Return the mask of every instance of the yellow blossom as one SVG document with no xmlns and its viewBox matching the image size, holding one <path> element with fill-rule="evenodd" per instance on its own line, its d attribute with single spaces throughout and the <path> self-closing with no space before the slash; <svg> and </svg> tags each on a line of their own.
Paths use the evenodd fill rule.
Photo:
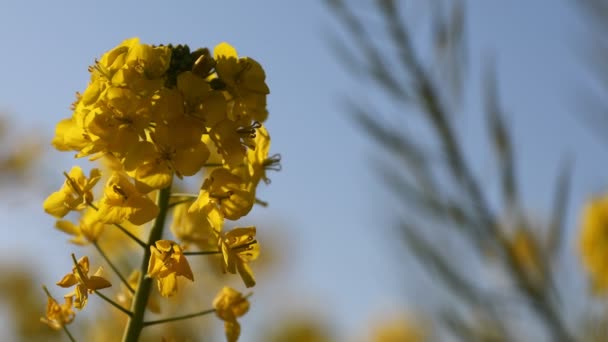
<svg viewBox="0 0 608 342">
<path fill-rule="evenodd" d="M 173 221 L 170 228 L 174 236 L 181 241 L 186 244 L 192 243 L 196 245 L 201 249 L 208 250 L 217 246 L 217 242 L 223 227 L 224 218 L 218 207 L 210 207 L 208 212 L 188 212 L 188 204 L 182 204 L 175 207 L 173 214 Z"/>
<path fill-rule="evenodd" d="M 171 59 L 171 49 L 167 46 L 153 46 L 146 44 L 134 44 L 129 50 L 125 62 L 128 66 L 139 70 L 143 76 L 149 79 L 162 78 L 169 67 Z"/>
<path fill-rule="evenodd" d="M 43 207 L 46 212 L 58 218 L 63 218 L 70 210 L 80 210 L 84 208 L 93 201 L 92 189 L 102 176 L 98 169 L 92 169 L 88 178 L 84 175 L 82 169 L 78 166 L 74 166 L 70 171 L 62 187 L 59 191 L 52 193 L 44 202 Z"/>
<path fill-rule="evenodd" d="M 135 187 L 124 174 L 115 171 L 105 186 L 104 195 L 99 204 L 98 219 L 103 222 L 110 224 L 114 223 L 118 224 L 124 221 L 128 221 L 136 225 L 142 225 L 152 220 L 158 215 L 159 209 L 153 201 L 144 195 L 138 192 Z"/>
<path fill-rule="evenodd" d="M 370 340 L 374 342 L 421 342 L 429 340 L 429 327 L 426 322 L 414 317 L 415 318 L 402 314 L 388 319 L 384 319 L 375 325 Z"/>
<path fill-rule="evenodd" d="M 150 246 L 151 254 L 148 268 L 147 277 L 156 278 L 159 290 L 162 296 L 167 297 L 174 295 L 177 291 L 177 276 L 182 276 L 193 281 L 193 275 L 188 262 L 179 245 L 169 240 L 160 240 L 155 242 L 155 246 Z"/>
<path fill-rule="evenodd" d="M 52 145 L 57 149 L 61 151 L 70 151 L 72 150 L 79 151 L 86 148 L 91 142 L 91 138 L 82 127 L 78 125 L 74 118 L 68 118 L 60 121 L 56 126 L 55 135 L 52 141 Z"/>
<path fill-rule="evenodd" d="M 532 232 L 526 229 L 520 228 L 515 233 L 511 240 L 508 242 L 508 246 L 511 252 L 517 267 L 518 267 L 523 274 L 526 280 L 532 285 L 538 286 L 542 284 L 545 279 L 545 267 L 541 247 Z"/>
<path fill-rule="evenodd" d="M 213 306 L 216 311 L 217 316 L 224 321 L 226 338 L 228 342 L 233 342 L 237 341 L 240 334 L 240 325 L 237 320 L 237 318 L 243 316 L 249 309 L 250 305 L 246 297 L 242 296 L 242 294 L 235 290 L 229 287 L 224 287 L 217 295 L 213 302 Z"/>
<path fill-rule="evenodd" d="M 246 227 L 244 228 L 236 228 L 221 237 L 219 241 L 219 247 L 223 256 L 223 270 L 235 274 L 238 272 L 247 287 L 253 287 L 255 284 L 255 279 L 252 270 L 247 263 L 254 260 L 259 256 L 259 245 L 255 237 L 256 231 L 256 227 Z"/>
<path fill-rule="evenodd" d="M 89 271 L 89 261 L 87 256 L 83 256 L 73 268 L 72 272 L 65 275 L 56 285 L 66 288 L 76 285 L 75 289 L 71 292 L 65 295 L 65 298 L 75 296 L 75 301 L 74 306 L 79 309 L 85 308 L 88 298 L 88 294 L 100 289 L 106 288 L 112 286 L 109 281 L 102 277 L 102 267 L 99 267 L 97 271 L 91 276 L 88 275 Z"/>
<path fill-rule="evenodd" d="M 197 199 L 191 206 L 189 210 L 191 212 L 201 211 L 208 212 L 211 207 L 215 206 L 219 207 L 225 217 L 230 220 L 236 220 L 249 213 L 255 202 L 255 189 L 251 187 L 251 183 L 246 182 L 243 178 L 236 174 L 231 173 L 230 170 L 223 168 L 216 168 L 211 173 L 202 186 Z"/>
<path fill-rule="evenodd" d="M 177 76 L 177 88 L 183 95 L 184 110 L 187 115 L 199 119 L 206 127 L 213 127 L 219 122 L 225 119 L 227 115 L 227 102 L 225 97 L 221 91 L 216 90 L 212 90 L 208 82 L 203 78 L 192 72 L 186 71 Z"/>
<path fill-rule="evenodd" d="M 243 119 L 253 120 L 263 122 L 266 118 L 268 114 L 266 108 L 266 96 L 269 92 L 269 89 L 265 82 L 265 74 L 263 69 L 259 63 L 253 59 L 247 57 L 239 58 L 236 50 L 227 43 L 224 42 L 217 45 L 214 50 L 214 57 L 217 62 L 215 68 L 219 79 L 224 83 L 227 90 L 234 99 L 233 111 L 231 116 L 234 121 L 240 121 Z"/>
<path fill-rule="evenodd" d="M 251 180 L 254 184 L 254 188 L 260 180 L 264 180 L 265 182 L 269 182 L 266 173 L 266 169 L 279 169 L 280 167 L 279 163 L 280 159 L 276 156 L 269 158 L 270 141 L 270 137 L 265 127 L 261 126 L 256 131 L 255 144 L 255 148 L 247 150 L 247 159 L 250 170 Z"/>
<path fill-rule="evenodd" d="M 137 95 L 135 92 L 129 89 L 114 87 L 110 87 L 105 90 L 96 103 L 94 113 L 87 115 L 84 119 L 84 125 L 89 134 L 93 134 L 96 138 L 93 142 L 98 147 L 95 149 L 120 155 L 125 155 L 131 147 L 139 142 L 141 136 L 144 136 L 144 129 L 147 128 L 151 120 L 150 113 L 150 101 Z"/>
<path fill-rule="evenodd" d="M 68 297 L 64 298 L 64 304 L 60 304 L 52 297 L 47 295 L 48 298 L 46 312 L 46 316 L 41 318 L 40 317 L 40 321 L 55 330 L 59 330 L 64 326 L 71 323 L 75 317 L 75 313 L 72 308 L 73 308 L 73 297 Z"/>
<path fill-rule="evenodd" d="M 140 44 L 139 39 L 135 37 L 134 38 L 126 39 L 117 46 L 104 54 L 92 69 L 93 77 L 102 76 L 106 77 L 110 79 L 114 73 L 124 67 L 128 52 L 134 46 Z M 99 75 L 100 72 L 103 75 Z"/>
<path fill-rule="evenodd" d="M 84 245 L 95 242 L 97 241 L 104 229 L 105 224 L 98 220 L 97 212 L 92 209 L 87 209 L 84 213 L 79 222 L 78 226 L 67 220 L 58 220 L 55 225 L 56 228 L 68 234 L 74 237 L 69 241 L 78 245 Z"/>
<path fill-rule="evenodd" d="M 200 140 L 204 129 L 193 119 L 183 116 L 162 124 L 157 124 L 155 132 L 150 134 L 151 142 L 140 143 L 130 154 L 131 162 L 125 163 L 125 167 L 135 179 L 137 188 L 141 191 L 145 192 L 166 187 L 171 183 L 174 174 L 180 178 L 184 176 L 191 176 L 200 171 L 209 156 L 208 147 Z"/>
<path fill-rule="evenodd" d="M 608 250 L 608 239 L 604 238 L 608 235 L 608 196 L 604 196 L 594 198 L 588 201 L 582 212 L 581 227 L 579 239 L 579 248 L 583 265 L 589 273 L 593 292 L 602 293 L 608 290 Z"/>
</svg>

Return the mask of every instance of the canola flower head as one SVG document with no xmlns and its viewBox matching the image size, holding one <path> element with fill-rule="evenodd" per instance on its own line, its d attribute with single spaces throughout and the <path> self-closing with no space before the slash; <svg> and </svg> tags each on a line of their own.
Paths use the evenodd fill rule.
<svg viewBox="0 0 608 342">
<path fill-rule="evenodd" d="M 269 93 L 264 70 L 255 59 L 238 55 L 235 48 L 224 42 L 212 49 L 202 48 L 193 51 L 186 45 L 151 45 L 130 37 L 102 55 L 89 67 L 90 79 L 86 88 L 76 94 L 71 115 L 57 122 L 52 144 L 59 151 L 71 151 L 77 157 L 105 163 L 104 174 L 94 168 L 87 177 L 79 166 L 67 173 L 63 188 L 47 197 L 43 205 L 45 211 L 57 218 L 56 228 L 70 236 L 70 242 L 79 245 L 93 244 L 122 282 L 117 304 L 97 290 L 112 286 L 101 274 L 101 267 L 90 276 L 87 256 L 75 261 L 72 272 L 65 275 L 56 285 L 74 290 L 64 296 L 69 307 L 52 302 L 53 311 L 67 313 L 72 307 L 82 309 L 93 292 L 130 317 L 125 334 L 126 341 L 137 340 L 144 325 L 145 307 L 157 313 L 159 304 L 150 299 L 150 278 L 155 279 L 161 296 L 170 297 L 177 293 L 179 276 L 194 281 L 194 276 L 183 250 L 191 244 L 201 249 L 187 255 L 220 254 L 224 271 L 240 275 L 248 288 L 256 284 L 249 263 L 260 254 L 255 227 L 238 228 L 223 233 L 224 220 L 237 220 L 247 215 L 257 202 L 256 190 L 260 181 L 270 183 L 265 171 L 280 169 L 280 157 L 269 156 L 270 136 L 263 124 L 267 117 L 266 97 Z M 217 297 L 213 306 L 224 321 L 228 340 L 235 341 L 240 334 L 240 326 L 236 320 L 248 310 L 249 302 L 237 292 L 226 287 Z M 117 254 L 124 255 L 124 250 L 118 250 L 114 233 L 110 229 L 123 234 L 145 250 L 141 268 L 126 278 L 112 262 Z M 170 192 L 174 180 L 205 174 L 199 195 L 176 196 Z M 172 209 L 174 218 L 169 228 L 178 242 L 164 239 L 164 224 Z M 70 211 L 78 211 L 81 217 L 76 221 L 64 218 Z M 182 203 L 170 202 L 177 197 Z M 139 238 L 148 232 L 148 239 Z"/>
</svg>

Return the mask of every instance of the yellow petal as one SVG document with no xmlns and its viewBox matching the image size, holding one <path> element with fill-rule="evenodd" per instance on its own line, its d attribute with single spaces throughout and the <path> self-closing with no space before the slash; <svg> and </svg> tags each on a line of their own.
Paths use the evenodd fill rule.
<svg viewBox="0 0 608 342">
<path fill-rule="evenodd" d="M 222 42 L 215 47 L 214 50 L 213 54 L 216 59 L 219 58 L 236 58 L 238 57 L 236 49 L 229 44 L 225 42 Z"/>
<path fill-rule="evenodd" d="M 253 272 L 248 264 L 244 262 L 237 262 L 237 268 L 238 272 L 245 284 L 247 288 L 253 287 L 256 283 L 255 278 Z"/>
<path fill-rule="evenodd" d="M 57 285 L 61 287 L 66 288 L 70 287 L 78 283 L 78 279 L 76 277 L 73 273 L 68 273 L 70 274 L 66 274 L 58 283 L 57 281 Z"/>
<path fill-rule="evenodd" d="M 44 211 L 53 216 L 57 218 L 62 218 L 69 213 L 70 209 L 69 207 L 65 205 L 66 195 L 65 191 L 58 191 L 53 193 L 44 201 L 43 205 Z"/>
</svg>

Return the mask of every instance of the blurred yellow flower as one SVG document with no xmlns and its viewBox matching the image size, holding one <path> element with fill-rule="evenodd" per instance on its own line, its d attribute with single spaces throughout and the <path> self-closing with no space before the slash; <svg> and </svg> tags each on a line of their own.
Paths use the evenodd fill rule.
<svg viewBox="0 0 608 342">
<path fill-rule="evenodd" d="M 399 315 L 388 320 L 383 320 L 382 323 L 375 325 L 372 334 L 370 341 L 375 342 L 419 342 L 428 341 L 427 331 L 428 327 L 427 327 L 416 319 L 412 319 L 406 315 Z"/>
<path fill-rule="evenodd" d="M 79 309 L 83 309 L 86 305 L 88 298 L 88 294 L 100 289 L 106 288 L 111 286 L 111 283 L 106 279 L 102 277 L 103 270 L 100 266 L 93 276 L 88 276 L 89 270 L 89 261 L 87 256 L 83 256 L 73 268 L 73 272 L 66 275 L 56 284 L 61 287 L 66 288 L 76 285 L 75 289 L 71 292 L 65 295 L 65 298 L 75 296 L 75 301 L 74 306 Z"/>
<path fill-rule="evenodd" d="M 543 256 L 543 251 L 535 236 L 533 234 L 529 229 L 519 228 L 508 243 L 508 246 L 518 269 L 522 272 L 525 277 L 526 281 L 532 285 L 539 286 L 545 281 L 545 266 Z"/>
<path fill-rule="evenodd" d="M 256 227 L 246 227 L 244 228 L 236 228 L 221 237 L 219 242 L 219 246 L 223 256 L 223 270 L 235 274 L 238 272 L 247 287 L 251 287 L 255 286 L 255 279 L 252 271 L 247 262 L 255 260 L 259 255 L 259 245 L 255 237 L 256 231 Z"/>
<path fill-rule="evenodd" d="M 74 166 L 67 175 L 64 184 L 60 190 L 52 194 L 44 201 L 43 206 L 45 211 L 55 217 L 60 218 L 64 217 L 69 212 L 73 210 L 80 210 L 84 208 L 93 201 L 92 189 L 97 183 L 101 177 L 100 171 L 95 168 L 91 170 L 88 179 L 84 174 L 82 170 L 79 166 Z"/>
<path fill-rule="evenodd" d="M 608 288 L 608 239 L 606 238 L 608 235 L 608 196 L 603 196 L 594 198 L 588 201 L 582 212 L 581 227 L 579 239 L 579 248 L 583 265 L 589 273 L 591 279 L 592 291 L 596 293 L 604 293 Z"/>
<path fill-rule="evenodd" d="M 56 221 L 55 226 L 58 229 L 68 234 L 74 237 L 68 241 L 78 245 L 87 245 L 85 244 L 96 242 L 104 230 L 105 224 L 98 221 L 97 212 L 92 209 L 87 209 L 81 217 L 78 226 L 67 220 L 60 220 Z"/>
<path fill-rule="evenodd" d="M 191 242 L 203 250 L 209 250 L 216 247 L 224 222 L 223 214 L 220 212 L 219 208 L 211 206 L 209 212 L 188 212 L 188 204 L 182 204 L 175 207 L 173 214 L 173 221 L 170 228 L 175 237 L 185 244 L 185 249 Z"/>
<path fill-rule="evenodd" d="M 190 266 L 179 245 L 169 240 L 158 240 L 155 245 L 150 247 L 151 253 L 147 274 L 147 277 L 156 278 L 159 290 L 162 296 L 167 297 L 174 295 L 177 291 L 177 276 L 182 276 L 193 281 L 193 275 Z"/>
<path fill-rule="evenodd" d="M 117 295 L 117 299 L 119 303 L 123 305 L 123 307 L 130 308 L 131 306 L 134 294 L 125 286 L 125 284 L 121 283 L 120 291 Z M 127 282 L 131 289 L 137 291 L 139 284 L 141 272 L 139 270 L 135 270 L 128 276 Z M 151 296 L 148 301 L 147 307 L 151 312 L 156 313 L 160 313 L 160 305 L 155 298 Z"/>
<path fill-rule="evenodd" d="M 75 317 L 75 313 L 72 308 L 73 306 L 73 297 L 68 297 L 64 298 L 65 302 L 64 304 L 60 304 L 52 297 L 47 295 L 48 298 L 46 312 L 46 316 L 41 318 L 40 317 L 40 321 L 55 330 L 59 330 L 64 326 L 71 323 Z"/>
<path fill-rule="evenodd" d="M 224 321 L 226 338 L 228 342 L 233 342 L 237 341 L 240 334 L 240 325 L 237 320 L 237 318 L 242 316 L 248 312 L 250 305 L 246 297 L 242 296 L 242 294 L 235 290 L 229 287 L 223 287 L 216 297 L 213 302 L 213 306 L 216 311 L 217 316 Z"/>
</svg>

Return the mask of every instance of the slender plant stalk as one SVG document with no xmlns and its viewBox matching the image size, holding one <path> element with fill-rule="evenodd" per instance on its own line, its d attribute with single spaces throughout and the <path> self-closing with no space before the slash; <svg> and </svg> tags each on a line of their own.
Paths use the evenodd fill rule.
<svg viewBox="0 0 608 342">
<path fill-rule="evenodd" d="M 96 294 L 104 300 L 110 304 L 114 307 L 121 311 L 130 317 L 133 315 L 130 311 L 126 309 L 108 297 L 104 295 L 100 292 L 99 291 L 95 291 L 95 295 Z"/>
<path fill-rule="evenodd" d="M 109 258 L 101 248 L 97 242 L 93 242 L 94 247 L 96 248 L 99 253 L 105 260 L 109 265 L 110 267 L 119 278 L 126 287 L 130 293 L 135 293 L 134 289 L 130 286 L 128 282 L 113 263 L 111 261 Z"/>
<path fill-rule="evenodd" d="M 63 325 L 63 327 L 62 327 L 64 331 L 68 337 L 71 342 L 76 342 L 75 338 L 73 336 L 67 327 L 68 326 Z"/>
<path fill-rule="evenodd" d="M 171 186 L 160 190 L 157 200 L 157 204 L 159 208 L 159 213 L 153 226 L 150 232 L 147 248 L 145 249 L 140 270 L 140 277 L 139 286 L 135 294 L 131 310 L 134 315 L 129 318 L 123 338 L 123 342 L 137 342 L 144 326 L 144 320 L 145 312 L 152 286 L 152 279 L 146 277 L 149 261 L 151 255 L 150 246 L 154 245 L 156 241 L 161 239 L 168 210 L 171 191 Z"/>
<path fill-rule="evenodd" d="M 170 322 L 187 319 L 201 316 L 206 315 L 212 313 L 216 311 L 215 309 L 209 309 L 203 311 L 185 315 L 179 316 L 163 319 L 152 321 L 148 321 L 143 323 L 144 326 L 148 326 L 158 324 Z"/>
<path fill-rule="evenodd" d="M 134 235 L 121 225 L 116 223 L 113 225 L 118 228 L 126 235 L 143 248 L 147 248 L 147 245 L 142 241 Z M 99 211 L 99 208 L 93 204 L 92 203 L 88 203 L 88 205 L 92 208 L 97 211 Z"/>
</svg>

